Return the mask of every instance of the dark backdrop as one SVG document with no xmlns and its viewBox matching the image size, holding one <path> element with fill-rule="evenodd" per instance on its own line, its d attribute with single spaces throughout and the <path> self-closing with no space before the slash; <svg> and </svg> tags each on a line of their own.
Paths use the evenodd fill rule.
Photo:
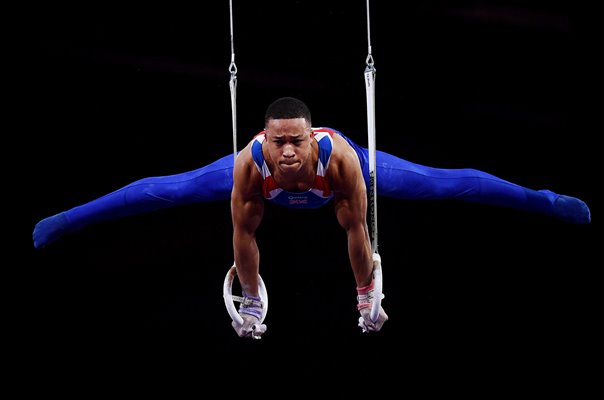
<svg viewBox="0 0 604 400">
<path fill-rule="evenodd" d="M 28 284 L 21 301 L 32 307 L 23 315 L 33 325 L 32 342 L 40 354 L 80 361 L 114 348 L 138 349 L 150 359 L 165 351 L 197 359 L 220 353 L 237 365 L 246 357 L 266 365 L 292 366 L 311 373 L 316 366 L 356 368 L 359 361 L 344 363 L 341 354 L 392 361 L 457 370 L 462 363 L 470 363 L 472 373 L 488 376 L 484 368 L 513 364 L 522 375 L 536 368 L 558 378 L 566 375 L 590 329 L 581 312 L 593 301 L 592 276 L 600 258 L 596 249 L 596 146 L 592 145 L 583 118 L 581 38 L 570 10 L 547 2 L 448 2 L 428 1 L 394 6 L 373 2 L 371 10 L 371 42 L 377 73 L 376 87 L 377 147 L 409 160 L 437 167 L 481 169 L 522 185 L 580 197 L 592 206 L 593 224 L 577 227 L 538 215 L 477 204 L 378 200 L 379 247 L 384 269 L 384 306 L 391 318 L 378 335 L 363 335 L 358 328 L 354 282 L 348 262 L 345 236 L 329 207 L 315 211 L 291 211 L 269 206 L 257 237 L 261 251 L 261 273 L 269 292 L 268 332 L 261 341 L 240 340 L 231 328 L 221 293 L 224 276 L 232 261 L 229 202 L 199 204 L 101 223 L 72 234 L 42 250 L 29 249 Z M 26 239 L 38 220 L 93 199 L 143 177 L 177 173 L 195 169 L 233 151 L 229 85 L 230 41 L 228 1 L 183 9 L 175 6 L 138 9 L 80 7 L 43 11 L 33 21 L 29 84 L 32 132 L 26 139 L 33 166 L 31 185 L 35 187 Z M 263 127 L 264 109 L 274 98 L 291 95 L 303 99 L 312 109 L 314 126 L 332 126 L 366 146 L 366 112 L 363 73 L 368 50 L 365 2 L 325 1 L 234 2 L 234 41 L 238 74 L 237 107 L 239 148 Z"/>
</svg>

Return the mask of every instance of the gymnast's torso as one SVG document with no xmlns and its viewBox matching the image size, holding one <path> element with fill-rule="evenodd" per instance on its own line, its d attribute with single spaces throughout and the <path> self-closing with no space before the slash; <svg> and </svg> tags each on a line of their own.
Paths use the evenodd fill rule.
<svg viewBox="0 0 604 400">
<path fill-rule="evenodd" d="M 265 199 L 272 203 L 289 208 L 317 208 L 321 207 L 330 201 L 333 197 L 333 192 L 327 179 L 326 175 L 333 149 L 333 136 L 337 131 L 327 128 L 313 128 L 312 137 L 317 142 L 318 150 L 317 172 L 311 188 L 305 191 L 288 191 L 278 186 L 271 174 L 262 151 L 262 144 L 265 139 L 265 133 L 263 131 L 256 135 L 253 142 L 251 151 L 253 160 L 256 167 L 261 175 L 263 180 L 262 187 L 262 194 Z"/>
</svg>

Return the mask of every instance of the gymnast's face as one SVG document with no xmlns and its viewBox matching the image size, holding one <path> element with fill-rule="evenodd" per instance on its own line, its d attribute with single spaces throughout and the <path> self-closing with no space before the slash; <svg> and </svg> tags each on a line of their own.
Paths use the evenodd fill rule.
<svg viewBox="0 0 604 400">
<path fill-rule="evenodd" d="M 270 119 L 265 129 L 266 139 L 266 148 L 269 158 L 272 162 L 273 166 L 278 169 L 283 176 L 296 176 L 301 172 L 305 171 L 312 166 L 309 162 L 312 154 L 312 143 L 311 134 L 312 130 L 308 122 L 303 118 L 292 118 L 290 119 Z"/>
</svg>

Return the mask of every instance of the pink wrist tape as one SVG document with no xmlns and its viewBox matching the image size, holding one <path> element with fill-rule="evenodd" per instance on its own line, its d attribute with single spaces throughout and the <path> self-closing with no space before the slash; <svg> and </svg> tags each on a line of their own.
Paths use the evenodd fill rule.
<svg viewBox="0 0 604 400">
<path fill-rule="evenodd" d="M 362 287 L 357 287 L 357 295 L 358 293 L 357 300 L 358 300 L 357 309 L 360 310 L 366 308 L 371 307 L 373 299 L 374 281 L 373 278 L 369 285 Z"/>
</svg>

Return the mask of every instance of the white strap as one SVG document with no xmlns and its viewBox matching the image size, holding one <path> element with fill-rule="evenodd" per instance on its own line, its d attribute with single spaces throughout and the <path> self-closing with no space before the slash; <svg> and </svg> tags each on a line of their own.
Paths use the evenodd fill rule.
<svg viewBox="0 0 604 400">
<path fill-rule="evenodd" d="M 373 322 L 377 322 L 379 315 L 380 308 L 381 304 L 381 300 L 384 298 L 384 294 L 382 292 L 383 285 L 383 281 L 381 263 L 381 258 L 379 254 L 375 253 L 373 255 L 373 265 L 374 267 L 373 272 L 374 280 L 373 299 L 372 308 L 370 313 L 370 317 Z"/>
</svg>

